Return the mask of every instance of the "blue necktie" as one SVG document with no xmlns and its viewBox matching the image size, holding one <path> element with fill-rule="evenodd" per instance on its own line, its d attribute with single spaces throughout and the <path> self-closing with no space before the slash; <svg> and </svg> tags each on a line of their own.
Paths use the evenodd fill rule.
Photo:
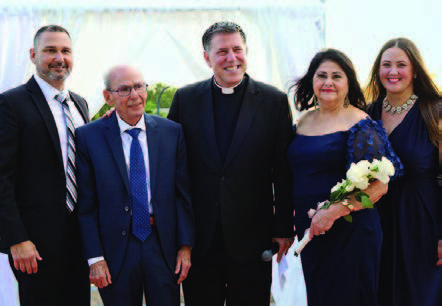
<svg viewBox="0 0 442 306">
<path fill-rule="evenodd" d="M 76 151 L 74 139 L 75 139 L 75 128 L 69 106 L 67 103 L 68 97 L 65 93 L 62 93 L 55 95 L 55 99 L 62 104 L 67 126 L 68 153 L 68 159 L 66 167 L 66 176 L 67 198 L 67 202 L 66 202 L 69 212 L 73 211 L 77 201 L 77 187 L 75 171 L 75 153 Z"/>
<path fill-rule="evenodd" d="M 133 234 L 139 239 L 144 242 L 151 232 L 150 215 L 148 205 L 148 196 L 146 176 L 146 169 L 142 149 L 138 137 L 141 130 L 142 129 L 136 128 L 124 131 L 132 137 L 132 141 L 130 151 L 130 169 L 129 173 L 130 183 L 130 190 L 132 198 L 132 216 Z"/>
</svg>

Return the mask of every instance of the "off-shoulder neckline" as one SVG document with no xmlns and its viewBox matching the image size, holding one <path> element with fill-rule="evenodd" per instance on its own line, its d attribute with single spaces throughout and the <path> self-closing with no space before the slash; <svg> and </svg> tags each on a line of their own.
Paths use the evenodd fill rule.
<svg viewBox="0 0 442 306">
<path fill-rule="evenodd" d="M 373 119 L 369 116 L 367 115 L 366 117 L 362 119 L 357 122 L 347 130 L 342 130 L 329 133 L 325 134 L 317 135 L 308 135 L 296 133 L 296 125 L 294 125 L 294 129 L 296 134 L 296 136 L 311 137 L 320 137 L 327 136 L 340 133 L 346 133 L 348 132 L 355 127 L 360 124 L 364 121 L 373 121 Z"/>
</svg>

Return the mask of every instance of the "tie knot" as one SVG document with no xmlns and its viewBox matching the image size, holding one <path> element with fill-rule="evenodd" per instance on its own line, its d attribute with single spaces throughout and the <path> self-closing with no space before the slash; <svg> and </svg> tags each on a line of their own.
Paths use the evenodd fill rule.
<svg viewBox="0 0 442 306">
<path fill-rule="evenodd" d="M 129 134 L 133 139 L 136 138 L 138 138 L 138 136 L 141 130 L 140 128 L 135 128 L 131 129 L 124 131 Z"/>
<path fill-rule="evenodd" d="M 54 98 L 58 101 L 58 102 L 63 103 L 67 100 L 67 95 L 64 93 L 58 93 L 60 94 L 56 94 Z"/>
</svg>

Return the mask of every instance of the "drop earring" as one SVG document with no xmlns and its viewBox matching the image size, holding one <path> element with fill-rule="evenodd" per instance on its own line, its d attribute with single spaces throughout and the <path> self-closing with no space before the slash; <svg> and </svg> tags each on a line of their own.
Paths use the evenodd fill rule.
<svg viewBox="0 0 442 306">
<path fill-rule="evenodd" d="M 349 104 L 350 106 L 350 102 L 348 96 L 349 95 L 347 95 L 344 101 L 344 107 L 347 108 L 348 108 Z"/>
</svg>

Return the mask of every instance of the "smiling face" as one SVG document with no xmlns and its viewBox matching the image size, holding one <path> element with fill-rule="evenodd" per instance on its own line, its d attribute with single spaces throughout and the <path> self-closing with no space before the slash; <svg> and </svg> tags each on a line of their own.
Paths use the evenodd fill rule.
<svg viewBox="0 0 442 306">
<path fill-rule="evenodd" d="M 386 50 L 382 55 L 379 70 L 380 81 L 387 91 L 387 95 L 391 94 L 409 96 L 413 93 L 413 66 L 405 52 L 401 49 L 397 47 L 393 47 Z"/>
<path fill-rule="evenodd" d="M 73 64 L 72 45 L 69 36 L 63 32 L 43 32 L 38 38 L 34 47 L 30 51 L 31 60 L 35 65 L 37 74 L 43 79 L 54 87 L 62 90 L 64 86 L 64 82 L 71 72 Z"/>
<path fill-rule="evenodd" d="M 313 88 L 314 92 L 318 99 L 319 104 L 332 103 L 340 104 L 344 105 L 344 100 L 348 93 L 348 80 L 346 74 L 338 64 L 332 61 L 325 61 L 320 64 L 313 77 Z"/>
<path fill-rule="evenodd" d="M 113 69 L 109 75 L 110 91 L 105 89 L 103 93 L 107 104 L 115 107 L 120 117 L 126 122 L 131 125 L 135 125 L 144 113 L 147 96 L 147 91 L 141 92 L 136 91 L 131 87 L 137 86 L 142 86 L 144 82 L 140 73 L 137 71 L 129 67 L 121 67 Z M 116 90 L 130 87 L 131 93 L 127 96 L 121 98 Z"/>
<path fill-rule="evenodd" d="M 217 83 L 223 87 L 231 87 L 236 85 L 242 80 L 247 68 L 247 48 L 240 34 L 238 33 L 233 33 L 229 34 L 215 34 L 210 43 L 210 48 L 208 51 L 204 51 L 204 57 L 207 63 L 213 70 Z"/>
</svg>

